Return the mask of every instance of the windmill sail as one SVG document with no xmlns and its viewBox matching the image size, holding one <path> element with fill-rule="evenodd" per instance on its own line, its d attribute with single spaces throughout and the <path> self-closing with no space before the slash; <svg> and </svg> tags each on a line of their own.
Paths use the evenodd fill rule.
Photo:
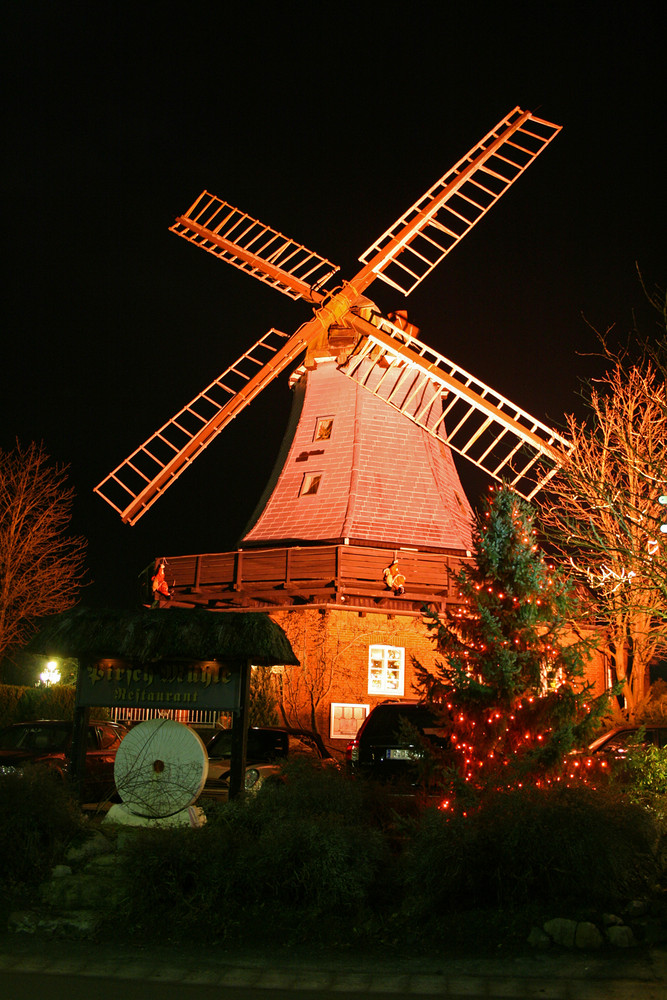
<svg viewBox="0 0 667 1000">
<path fill-rule="evenodd" d="M 94 491 L 116 509 L 126 523 L 134 524 L 166 489 L 211 442 L 224 427 L 281 371 L 302 351 L 304 345 L 296 336 L 290 337 L 272 328 L 255 345 L 232 364 L 205 389 L 149 438 L 103 480 Z"/>
<path fill-rule="evenodd" d="M 419 285 L 524 172 L 560 131 L 560 127 L 516 108 L 475 147 L 442 177 L 358 258 L 379 278 L 407 296 Z"/>
<path fill-rule="evenodd" d="M 271 286 L 294 300 L 304 298 L 308 301 L 315 301 L 314 295 L 339 268 L 326 259 L 204 190 L 183 216 L 179 216 L 169 230 L 197 246 Z"/>
<path fill-rule="evenodd" d="M 371 324 L 355 317 L 353 322 L 364 334 L 347 362 L 340 367 L 343 372 L 497 480 L 506 481 L 528 501 L 548 482 L 571 448 L 571 444 L 563 437 L 458 366 L 382 317 L 374 316 Z"/>
</svg>

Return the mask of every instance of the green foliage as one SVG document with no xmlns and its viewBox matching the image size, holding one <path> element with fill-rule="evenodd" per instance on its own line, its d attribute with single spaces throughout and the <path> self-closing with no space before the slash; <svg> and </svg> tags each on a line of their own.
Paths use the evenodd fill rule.
<svg viewBox="0 0 667 1000">
<path fill-rule="evenodd" d="M 604 698 L 592 704 L 589 687 L 583 682 L 584 664 L 591 644 L 567 628 L 577 614 L 576 600 L 566 579 L 547 562 L 537 544 L 532 509 L 506 486 L 494 490 L 486 502 L 476 529 L 474 561 L 464 566 L 455 578 L 461 603 L 442 620 L 432 615 L 430 626 L 443 659 L 433 674 L 416 664 L 418 687 L 425 699 L 440 705 L 444 726 L 452 732 L 451 746 L 444 759 L 425 744 L 426 760 L 433 774 L 433 757 L 440 758 L 444 786 L 460 798 L 463 786 L 469 793 L 502 788 L 557 766 L 571 746 L 585 742 L 606 702 Z"/>
<path fill-rule="evenodd" d="M 21 698 L 26 689 L 18 686 L 5 684 L 0 684 L 0 728 L 8 725 L 17 720 L 18 705 Z"/>
<path fill-rule="evenodd" d="M 23 696 L 18 703 L 18 717 L 16 721 L 29 721 L 35 719 L 55 719 L 72 720 L 74 713 L 75 689 L 67 685 L 52 685 L 47 687 L 27 688 Z"/>
<path fill-rule="evenodd" d="M 474 535 L 474 561 L 465 565 L 455 578 L 461 602 L 453 612 L 449 612 L 444 623 L 434 618 L 431 625 L 444 658 L 438 677 L 422 673 L 422 685 L 430 693 L 437 693 L 441 688 L 454 689 L 469 702 L 502 704 L 507 708 L 517 698 L 539 695 L 583 674 L 583 664 L 589 645 L 581 639 L 566 642 L 563 637 L 567 624 L 576 613 L 575 598 L 566 579 L 547 563 L 537 545 L 533 514 L 529 506 L 507 487 L 495 489 L 485 503 Z"/>
<path fill-rule="evenodd" d="M 621 781 L 627 788 L 628 794 L 633 801 L 643 803 L 664 813 L 667 808 L 667 747 L 662 748 L 652 745 L 642 745 L 643 733 L 639 729 L 636 745 L 630 747 L 622 766 Z"/>
<path fill-rule="evenodd" d="M 278 725 L 279 721 L 277 707 L 277 697 L 271 667 L 259 666 L 252 668 L 251 673 L 249 691 L 250 700 L 249 711 L 249 726 L 269 726 Z"/>
<path fill-rule="evenodd" d="M 118 883 L 106 910 L 109 927 L 136 940 L 233 944 L 267 940 L 275 946 L 403 943 L 412 950 L 433 948 L 446 926 L 448 939 L 483 911 L 485 934 L 496 919 L 492 913 L 524 913 L 529 906 L 552 916 L 555 909 L 608 908 L 649 893 L 660 877 L 659 850 L 664 818 L 618 794 L 578 787 L 528 788 L 490 795 L 467 815 L 432 810 L 397 822 L 385 789 L 372 789 L 338 771 L 315 769 L 299 761 L 245 802 L 203 802 L 209 822 L 200 830 L 119 828 Z M 0 842 L 3 846 L 2 888 L 7 892 L 39 882 L 86 828 L 67 788 L 44 769 L 27 767 L 23 775 L 0 781 Z"/>
<path fill-rule="evenodd" d="M 72 720 L 74 712 L 75 688 L 69 685 L 55 685 L 40 687 L 19 687 L 11 685 L 0 685 L 0 725 L 5 726 L 15 722 L 30 721 L 38 719 Z M 106 718 L 108 713 L 106 709 L 96 709 L 96 718 Z"/>
<path fill-rule="evenodd" d="M 35 885 L 45 877 L 51 867 L 59 860 L 67 846 L 83 833 L 84 821 L 77 804 L 68 787 L 61 778 L 45 767 L 27 765 L 19 772 L 0 778 L 0 843 L 2 847 L 2 864 L 0 868 L 0 885 L 6 891 L 15 890 L 25 885 Z"/>
<path fill-rule="evenodd" d="M 444 914 L 466 909 L 494 906 L 511 909 L 531 903 L 568 906 L 605 906 L 647 891 L 659 877 L 658 844 L 661 830 L 655 816 L 617 796 L 612 796 L 581 786 L 570 788 L 559 786 L 547 789 L 526 788 L 493 795 L 485 801 L 484 807 L 470 814 L 451 816 L 433 810 L 425 815 L 407 850 L 404 869 L 406 921 L 437 921 Z"/>
<path fill-rule="evenodd" d="M 207 808 L 208 823 L 195 833 L 188 830 L 141 831 L 126 847 L 123 866 L 125 904 L 123 918 L 134 931 L 147 934 L 164 931 L 165 917 L 175 936 L 194 932 L 214 940 L 235 940 L 276 928 L 282 941 L 300 941 L 307 925 L 309 940 L 331 940 L 364 908 L 385 853 L 380 833 L 370 828 L 358 786 L 337 771 L 319 771 L 303 765 L 286 769 L 284 780 L 266 784 L 260 793 L 242 802 Z"/>
</svg>

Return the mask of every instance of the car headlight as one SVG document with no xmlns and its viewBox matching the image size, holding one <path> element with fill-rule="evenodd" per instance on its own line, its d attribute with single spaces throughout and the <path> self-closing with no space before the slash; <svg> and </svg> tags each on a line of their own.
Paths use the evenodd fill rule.
<svg viewBox="0 0 667 1000">
<path fill-rule="evenodd" d="M 245 790 L 249 791 L 259 787 L 260 777 L 259 771 L 255 768 L 250 768 L 246 770 L 245 777 Z"/>
</svg>

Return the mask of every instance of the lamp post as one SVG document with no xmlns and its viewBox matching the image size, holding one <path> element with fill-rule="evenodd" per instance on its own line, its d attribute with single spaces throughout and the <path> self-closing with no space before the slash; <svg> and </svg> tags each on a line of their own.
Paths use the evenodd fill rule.
<svg viewBox="0 0 667 1000">
<path fill-rule="evenodd" d="M 57 662 L 53 660 L 48 661 L 45 669 L 39 676 L 40 681 L 46 686 L 58 683 L 61 676 Z"/>
</svg>

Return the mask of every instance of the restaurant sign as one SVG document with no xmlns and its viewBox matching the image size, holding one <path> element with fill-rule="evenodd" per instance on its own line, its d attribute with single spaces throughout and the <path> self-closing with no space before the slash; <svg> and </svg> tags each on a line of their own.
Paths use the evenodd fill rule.
<svg viewBox="0 0 667 1000">
<path fill-rule="evenodd" d="M 104 659 L 91 665 L 80 667 L 77 685 L 76 701 L 78 706 L 99 706 L 127 708 L 182 709 L 238 711 L 240 703 L 240 664 L 230 664 L 217 661 L 202 661 L 188 664 L 178 663 L 159 663 L 138 666 L 126 661 Z"/>
</svg>

